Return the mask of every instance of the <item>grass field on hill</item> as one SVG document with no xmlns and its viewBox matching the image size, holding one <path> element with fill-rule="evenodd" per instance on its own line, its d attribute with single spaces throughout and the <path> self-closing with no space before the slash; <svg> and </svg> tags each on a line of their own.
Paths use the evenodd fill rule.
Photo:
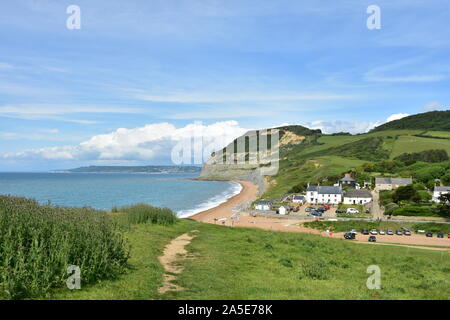
<svg viewBox="0 0 450 320">
<path fill-rule="evenodd" d="M 425 150 L 436 149 L 445 149 L 450 155 L 450 140 L 442 139 L 427 138 L 411 136 L 400 136 L 394 143 L 390 158 L 394 158 L 404 153 L 420 152 Z"/>
<path fill-rule="evenodd" d="M 146 224 L 135 226 L 126 233 L 132 247 L 130 263 L 133 269 L 115 281 L 106 281 L 77 291 L 61 290 L 53 297 L 59 299 L 279 299 L 448 299 L 450 295 L 450 253 L 384 246 L 360 245 L 343 240 L 326 238 L 314 235 L 274 232 L 255 229 L 231 228 L 199 223 L 188 220 L 182 220 L 174 225 L 166 226 Z M 157 290 L 163 279 L 163 268 L 157 261 L 157 257 L 162 254 L 163 248 L 172 239 L 181 234 L 198 229 L 197 237 L 186 248 L 195 258 L 181 261 L 185 271 L 177 276 L 176 284 L 186 289 L 160 295 Z M 382 290 L 369 290 L 366 286 L 366 279 L 371 275 L 366 272 L 368 265 L 377 265 L 381 268 Z"/>
</svg>

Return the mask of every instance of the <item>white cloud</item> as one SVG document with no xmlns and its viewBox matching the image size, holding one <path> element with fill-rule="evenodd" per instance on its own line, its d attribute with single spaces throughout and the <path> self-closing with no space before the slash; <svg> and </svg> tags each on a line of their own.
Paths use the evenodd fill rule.
<svg viewBox="0 0 450 320">
<path fill-rule="evenodd" d="M 0 157 L 8 159 L 33 159 L 56 160 L 86 160 L 90 161 L 103 160 L 130 160 L 150 161 L 158 159 L 170 160 L 172 149 L 178 144 L 192 138 L 192 141 L 202 140 L 204 147 L 212 152 L 225 146 L 235 138 L 243 134 L 248 130 L 240 127 L 236 121 L 224 121 L 205 126 L 200 122 L 192 123 L 177 129 L 173 124 L 165 123 L 150 124 L 132 129 L 120 128 L 111 133 L 94 136 L 90 139 L 77 145 L 67 146 L 48 147 L 21 152 L 0 154 Z"/>
<path fill-rule="evenodd" d="M 423 70 L 424 58 L 421 57 L 417 58 L 412 58 L 398 61 L 394 63 L 377 67 L 370 70 L 364 74 L 364 80 L 368 82 L 373 82 L 402 83 L 437 82 L 445 79 L 446 75 L 434 71 L 436 70 L 425 71 L 425 73 L 417 74 L 418 73 L 411 74 L 410 70 Z M 422 68 L 417 68 L 420 64 Z"/>
<path fill-rule="evenodd" d="M 14 69 L 14 66 L 10 64 L 6 63 L 4 63 L 0 62 L 0 70 L 9 70 Z"/>
<path fill-rule="evenodd" d="M 6 105 L 0 106 L 0 117 L 33 120 L 50 120 L 59 121 L 82 124 L 96 124 L 100 122 L 98 121 L 74 118 L 73 116 L 67 117 L 65 116 L 74 114 L 111 113 L 122 114 L 126 113 L 133 114 L 142 113 L 143 109 L 132 107 L 111 107 L 107 106 L 85 105 L 50 104 L 20 104 L 18 105 Z"/>
<path fill-rule="evenodd" d="M 423 105 L 422 110 L 427 111 L 444 110 L 448 109 L 441 103 L 439 102 L 428 102 L 424 107 Z"/>
<path fill-rule="evenodd" d="M 371 82 L 406 82 L 404 83 L 413 82 L 436 82 L 445 79 L 445 77 L 441 75 L 410 75 L 408 76 L 367 76 L 364 80 Z"/>
<path fill-rule="evenodd" d="M 348 132 L 353 134 L 362 133 L 368 132 L 376 126 L 382 124 L 378 122 L 361 122 L 353 121 L 353 122 L 337 120 L 335 121 L 325 121 L 321 120 L 319 121 L 308 122 L 304 125 L 312 129 L 320 129 L 323 133 L 328 134 L 340 132 Z"/>
<path fill-rule="evenodd" d="M 369 122 L 347 121 L 336 120 L 334 121 L 326 121 L 322 120 L 304 123 L 304 125 L 312 129 L 320 129 L 324 133 L 328 134 L 340 132 L 348 132 L 354 134 L 361 133 L 365 133 L 382 124 L 409 116 L 409 114 L 403 113 L 397 113 L 389 116 L 386 120 L 382 121 Z"/>
<path fill-rule="evenodd" d="M 264 92 L 250 93 L 237 93 L 235 92 L 211 94 L 207 93 L 188 93 L 179 92 L 162 95 L 154 95 L 141 92 L 139 93 L 133 93 L 133 98 L 140 100 L 155 102 L 184 103 L 218 103 L 229 102 L 270 101 L 298 101 L 303 100 L 307 101 L 314 100 L 329 100 L 352 99 L 356 96 L 345 94 L 323 93 L 302 94 L 300 93 L 285 93 L 269 94 Z M 138 90 L 132 90 L 136 92 Z"/>
<path fill-rule="evenodd" d="M 385 122 L 388 122 L 401 119 L 405 117 L 409 116 L 409 114 L 403 113 L 396 113 L 398 114 L 393 114 L 387 118 Z"/>
</svg>

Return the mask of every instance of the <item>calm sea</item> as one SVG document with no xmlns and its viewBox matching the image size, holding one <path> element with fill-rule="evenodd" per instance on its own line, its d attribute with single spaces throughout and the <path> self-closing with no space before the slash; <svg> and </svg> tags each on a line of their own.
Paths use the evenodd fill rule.
<svg viewBox="0 0 450 320">
<path fill-rule="evenodd" d="M 216 206 L 239 192 L 242 186 L 234 182 L 202 181 L 191 180 L 197 174 L 102 174 L 80 173 L 0 173 L 0 194 L 22 196 L 35 199 L 43 204 L 50 200 L 53 205 L 74 206 L 88 206 L 99 209 L 109 210 L 114 206 L 120 206 L 138 203 L 146 203 L 151 205 L 171 208 L 181 217 L 186 217 L 196 213 Z"/>
</svg>

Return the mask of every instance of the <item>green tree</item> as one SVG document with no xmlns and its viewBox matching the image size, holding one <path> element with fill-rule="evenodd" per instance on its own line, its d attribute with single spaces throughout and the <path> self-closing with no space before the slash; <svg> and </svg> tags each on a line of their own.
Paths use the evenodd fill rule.
<svg viewBox="0 0 450 320">
<path fill-rule="evenodd" d="M 397 188 L 394 192 L 392 196 L 393 201 L 397 203 L 403 200 L 412 201 L 416 202 L 420 200 L 420 197 L 417 192 L 412 185 L 409 185 L 405 186 L 401 186 Z"/>
</svg>

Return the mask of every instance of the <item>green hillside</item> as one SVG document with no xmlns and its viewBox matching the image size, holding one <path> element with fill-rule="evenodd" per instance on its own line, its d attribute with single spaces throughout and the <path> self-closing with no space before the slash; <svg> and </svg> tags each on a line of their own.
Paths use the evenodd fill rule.
<svg viewBox="0 0 450 320">
<path fill-rule="evenodd" d="M 400 129 L 419 129 L 423 130 L 444 131 L 450 131 L 450 109 L 445 111 L 435 111 L 413 115 L 397 120 L 392 121 L 379 126 L 372 130 L 374 132 L 387 130 Z"/>
<path fill-rule="evenodd" d="M 389 161 L 401 155 L 408 153 L 417 153 L 429 150 L 444 150 L 450 155 L 450 139 L 435 138 L 431 136 L 427 137 L 419 136 L 421 130 L 386 130 L 351 136 L 343 135 L 321 135 L 292 148 L 282 148 L 281 153 L 280 169 L 277 175 L 269 177 L 270 186 L 263 196 L 265 198 L 276 198 L 286 193 L 302 191 L 300 186 L 310 183 L 330 184 L 336 182 L 339 176 L 346 172 L 360 172 L 362 164 Z M 368 172 L 360 176 L 361 180 L 369 179 L 377 172 Z"/>
<path fill-rule="evenodd" d="M 450 111 L 436 111 L 411 116 L 384 124 L 365 134 L 351 135 L 347 133 L 341 133 L 329 135 L 323 133 L 319 130 L 311 130 L 302 126 L 292 125 L 278 128 L 280 132 L 280 158 L 278 174 L 271 176 L 267 176 L 263 179 L 259 178 L 258 166 L 233 165 L 223 166 L 212 164 L 206 164 L 202 170 L 202 179 L 239 179 L 250 180 L 258 184 L 264 192 L 262 198 L 275 199 L 287 193 L 302 192 L 307 183 L 333 184 L 346 172 L 350 172 L 357 178 L 358 182 L 369 181 L 381 173 L 390 175 L 415 174 L 408 166 L 418 161 L 427 161 L 435 156 L 426 154 L 430 149 L 439 154 L 450 154 L 450 128 Z M 450 174 L 446 165 L 442 164 L 438 174 L 422 175 L 419 181 L 432 188 L 435 179 L 444 178 L 443 183 Z M 373 167 L 378 168 L 378 163 L 382 163 L 380 172 L 373 171 Z M 245 135 L 258 135 L 259 131 L 253 131 Z M 244 159 L 248 159 L 248 147 Z M 446 157 L 440 161 L 447 161 Z M 370 171 L 363 168 L 371 168 Z"/>
</svg>

